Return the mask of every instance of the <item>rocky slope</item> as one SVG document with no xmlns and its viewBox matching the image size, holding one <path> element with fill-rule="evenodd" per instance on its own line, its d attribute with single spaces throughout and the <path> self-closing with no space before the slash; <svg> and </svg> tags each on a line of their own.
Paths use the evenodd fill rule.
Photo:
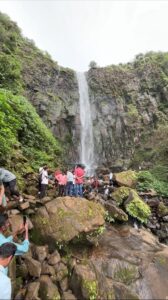
<svg viewBox="0 0 168 300">
<path fill-rule="evenodd" d="M 40 300 L 55 299 L 66 300 L 79 299 L 83 300 L 110 299 L 116 300 L 123 299 L 165 299 L 168 292 L 167 284 L 168 268 L 167 269 L 168 255 L 168 247 L 158 242 L 157 238 L 144 228 L 138 230 L 122 223 L 118 224 L 105 224 L 104 217 L 104 208 L 95 201 L 89 201 L 85 199 L 65 197 L 53 199 L 53 197 L 47 197 L 40 201 L 33 196 L 29 195 L 25 195 L 26 202 L 9 211 L 13 231 L 17 229 L 22 222 L 22 213 L 29 215 L 29 222 L 31 245 L 29 253 L 16 259 L 10 267 L 10 275 L 13 279 L 14 295 L 14 299 Z M 53 221 L 55 217 L 55 224 Z"/>
</svg>

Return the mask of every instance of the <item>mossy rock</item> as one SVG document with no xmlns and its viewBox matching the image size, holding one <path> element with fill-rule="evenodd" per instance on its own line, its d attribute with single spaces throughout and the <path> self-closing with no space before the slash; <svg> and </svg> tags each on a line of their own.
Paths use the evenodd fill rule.
<svg viewBox="0 0 168 300">
<path fill-rule="evenodd" d="M 110 203 L 110 201 L 106 201 L 105 203 L 105 207 L 107 210 L 108 214 L 106 218 L 107 222 L 109 218 L 110 221 L 111 218 L 115 220 L 124 221 L 128 221 L 128 216 L 123 210 L 116 206 Z"/>
<path fill-rule="evenodd" d="M 126 203 L 125 206 L 126 210 L 128 213 L 128 214 L 137 219 L 143 223 L 147 223 L 147 221 L 150 215 L 151 215 L 151 211 L 149 206 L 141 199 L 135 190 L 130 190 L 130 194 L 129 196 L 131 200 Z"/>
<path fill-rule="evenodd" d="M 162 202 L 160 202 L 158 208 L 158 215 L 162 217 L 163 216 L 164 216 L 168 215 L 168 207 Z"/>
<path fill-rule="evenodd" d="M 128 171 L 124 171 L 119 173 L 115 173 L 114 175 L 114 179 L 118 184 L 120 186 L 133 187 L 135 187 L 137 182 L 137 175 L 135 171 L 129 170 Z"/>
<path fill-rule="evenodd" d="M 92 202 L 82 198 L 64 197 L 60 197 L 46 203 L 44 207 L 39 208 L 33 222 L 35 226 L 36 233 L 38 240 L 44 240 L 50 244 L 57 244 L 66 243 L 83 234 L 87 235 L 88 233 L 92 233 L 96 231 L 104 225 L 105 221 L 105 211 L 103 207 L 99 204 Z"/>
<path fill-rule="evenodd" d="M 122 186 L 124 187 L 119 187 L 116 191 L 111 194 L 113 199 L 115 200 L 118 205 L 121 205 L 128 197 L 131 189 L 128 187 L 126 187 Z"/>
</svg>

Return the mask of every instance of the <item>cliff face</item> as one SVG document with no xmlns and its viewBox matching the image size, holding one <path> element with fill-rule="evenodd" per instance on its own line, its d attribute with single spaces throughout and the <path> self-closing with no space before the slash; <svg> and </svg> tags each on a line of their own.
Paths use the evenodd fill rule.
<svg viewBox="0 0 168 300">
<path fill-rule="evenodd" d="M 56 63 L 47 55 L 45 55 L 39 51 L 33 46 L 31 42 L 27 41 L 27 42 L 21 50 L 20 48 L 20 57 L 22 58 L 23 66 L 22 72 L 24 84 L 24 93 L 35 107 L 37 112 L 56 137 L 58 138 L 68 153 L 69 158 L 73 161 L 78 153 L 78 148 L 73 146 L 75 143 L 77 146 L 80 138 L 80 133 L 78 129 L 79 119 L 78 98 L 79 98 L 78 94 L 77 79 L 74 71 L 70 69 L 61 67 Z"/>
<path fill-rule="evenodd" d="M 92 109 L 96 152 L 98 164 L 103 164 L 109 166 L 123 166 L 127 167 L 131 165 L 137 166 L 142 165 L 150 167 L 158 160 L 158 163 L 163 163 L 163 157 L 158 158 L 158 152 L 162 151 L 156 147 L 162 143 L 164 149 L 163 141 L 165 137 L 162 136 L 164 131 L 167 136 L 168 106 L 168 88 L 167 84 L 168 66 L 168 59 L 166 54 L 149 53 L 145 56 L 138 56 L 133 63 L 125 65 L 114 66 L 103 68 L 94 68 L 90 69 L 87 75 L 88 79 Z M 160 142 L 156 137 L 159 131 L 163 133 L 159 134 Z M 167 58 L 167 65 L 165 64 Z"/>
</svg>

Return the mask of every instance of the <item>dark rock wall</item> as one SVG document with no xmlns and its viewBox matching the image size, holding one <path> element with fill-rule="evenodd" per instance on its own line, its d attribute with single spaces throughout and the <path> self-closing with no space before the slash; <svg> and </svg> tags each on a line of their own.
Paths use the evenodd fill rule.
<svg viewBox="0 0 168 300">
<path fill-rule="evenodd" d="M 166 111 L 160 110 L 160 106 L 168 95 L 167 88 L 165 88 L 163 96 L 163 91 L 162 86 L 160 89 L 155 85 L 148 66 L 144 66 L 141 75 L 137 72 L 136 68 L 132 68 L 125 70 L 125 68 L 112 66 L 113 67 L 99 68 L 93 68 L 88 71 L 88 79 L 92 109 L 94 132 L 94 136 L 97 161 L 98 162 L 107 166 L 115 165 L 117 166 L 128 167 L 136 152 L 143 143 L 144 143 L 145 137 L 149 137 L 162 121 L 168 116 Z M 155 70 L 156 79 L 160 70 Z"/>
</svg>

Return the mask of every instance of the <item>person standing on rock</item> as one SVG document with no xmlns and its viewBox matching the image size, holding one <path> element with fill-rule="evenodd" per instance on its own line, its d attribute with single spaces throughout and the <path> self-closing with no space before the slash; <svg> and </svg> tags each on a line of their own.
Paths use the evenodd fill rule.
<svg viewBox="0 0 168 300">
<path fill-rule="evenodd" d="M 7 276 L 6 271 L 6 269 L 10 263 L 12 259 L 15 254 L 17 247 L 12 243 L 4 243 L 4 244 L 0 246 L 0 299 L 6 300 L 10 300 L 11 298 L 12 291 L 11 284 L 11 279 Z"/>
<path fill-rule="evenodd" d="M 78 196 L 83 197 L 83 186 L 84 180 L 85 170 L 84 172 L 85 167 L 82 165 L 78 164 L 76 168 L 75 169 L 74 173 L 75 177 L 75 194 L 76 198 Z"/>
<path fill-rule="evenodd" d="M 0 168 L 0 182 L 1 180 L 5 188 L 5 190 L 8 188 L 10 192 L 10 195 L 16 197 L 21 203 L 23 200 L 23 199 L 19 192 L 18 191 L 16 187 L 16 176 L 11 172 L 3 168 Z"/>
<path fill-rule="evenodd" d="M 28 252 L 29 248 L 28 228 L 28 224 L 27 221 L 25 225 L 22 225 L 22 227 L 12 235 L 8 237 L 5 236 L 6 231 L 8 230 L 11 224 L 10 225 L 9 219 L 7 214 L 0 214 L 0 246 L 8 242 L 12 243 L 17 247 L 15 255 L 22 255 Z M 24 230 L 25 232 L 25 238 L 23 242 L 19 244 L 14 242 L 14 238 L 19 234 L 23 232 Z M 7 275 L 7 271 L 6 269 L 6 273 Z"/>
<path fill-rule="evenodd" d="M 66 196 L 72 196 L 73 194 L 73 178 L 74 176 L 71 170 L 67 171 L 67 177 L 66 192 Z"/>
<path fill-rule="evenodd" d="M 48 172 L 48 167 L 46 166 L 44 166 L 41 172 L 41 177 L 40 192 L 40 197 L 41 199 L 45 197 L 46 196 L 46 192 L 48 185 L 49 181 Z"/>
</svg>

